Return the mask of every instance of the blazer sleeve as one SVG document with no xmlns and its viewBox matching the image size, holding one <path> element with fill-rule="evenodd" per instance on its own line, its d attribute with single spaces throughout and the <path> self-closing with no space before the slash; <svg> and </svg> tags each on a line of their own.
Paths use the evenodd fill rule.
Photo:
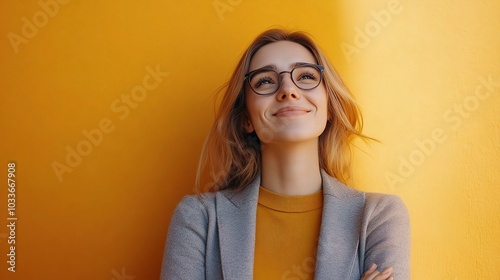
<svg viewBox="0 0 500 280">
<path fill-rule="evenodd" d="M 192 280 L 205 279 L 205 265 L 206 243 L 208 223 L 208 215 L 204 206 L 198 197 L 194 196 L 186 196 L 177 206 L 173 214 L 169 227 L 161 271 L 161 280 L 176 280 L 181 279 Z"/>
<path fill-rule="evenodd" d="M 389 266 L 394 267 L 394 279 L 399 280 L 405 280 L 410 279 L 410 228 L 408 211 L 402 200 L 397 196 L 393 195 L 373 194 L 367 194 L 367 199 L 365 207 L 366 239 L 364 261 L 364 269 L 362 273 L 367 270 L 372 263 L 377 263 L 379 272 Z"/>
</svg>

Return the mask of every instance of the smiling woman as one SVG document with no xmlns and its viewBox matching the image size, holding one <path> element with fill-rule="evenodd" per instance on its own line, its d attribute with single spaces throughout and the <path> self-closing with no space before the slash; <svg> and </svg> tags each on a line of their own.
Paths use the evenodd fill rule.
<svg viewBox="0 0 500 280">
<path fill-rule="evenodd" d="M 324 132 L 327 121 L 327 96 L 325 86 L 321 83 L 323 66 L 315 65 L 316 61 L 313 55 L 301 45 L 290 41 L 280 41 L 264 46 L 255 53 L 249 66 L 252 70 L 247 77 L 247 81 L 246 108 L 249 118 L 247 125 L 246 132 L 251 133 L 255 131 L 260 141 L 261 146 L 274 146 L 278 144 L 303 142 L 303 146 L 309 141 L 316 156 L 318 149 L 318 137 Z M 307 189 L 300 188 L 299 193 L 307 192 Z M 284 192 L 291 192 L 288 187 Z M 283 75 L 287 72 L 291 75 Z M 248 87 L 252 89 L 249 93 Z"/>
<path fill-rule="evenodd" d="M 346 186 L 350 173 L 350 144 L 354 137 L 368 138 L 361 133 L 361 115 L 355 102 L 335 70 L 313 41 L 304 33 L 272 29 L 261 34 L 254 40 L 241 59 L 228 84 L 213 126 L 208 136 L 200 161 L 197 183 L 200 190 L 202 174 L 207 170 L 211 175 L 210 192 L 194 196 L 186 196 L 178 205 L 171 220 L 162 268 L 162 279 L 360 279 L 369 280 L 392 279 L 409 279 L 409 222 L 407 208 L 397 196 L 360 192 Z"/>
</svg>

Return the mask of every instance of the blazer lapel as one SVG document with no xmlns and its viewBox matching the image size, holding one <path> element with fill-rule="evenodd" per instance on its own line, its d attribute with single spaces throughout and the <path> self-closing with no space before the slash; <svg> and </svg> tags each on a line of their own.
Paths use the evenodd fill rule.
<svg viewBox="0 0 500 280">
<path fill-rule="evenodd" d="M 329 176 L 326 172 L 322 171 L 324 200 L 321 229 L 317 255 L 316 266 L 315 279 L 350 279 L 357 257 L 357 252 L 359 244 L 359 216 L 364 206 L 364 194 L 348 187 L 342 184 L 335 179 Z"/>
<path fill-rule="evenodd" d="M 257 175 L 255 180 L 240 192 L 228 191 L 217 192 L 216 196 L 217 204 L 217 220 L 223 277 L 226 280 L 253 280 L 253 275 L 255 236 L 256 212 L 260 182 L 260 175 Z"/>
</svg>

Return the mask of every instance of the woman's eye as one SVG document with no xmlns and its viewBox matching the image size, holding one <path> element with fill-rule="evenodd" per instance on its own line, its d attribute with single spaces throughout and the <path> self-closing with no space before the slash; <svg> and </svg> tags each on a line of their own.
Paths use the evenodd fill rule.
<svg viewBox="0 0 500 280">
<path fill-rule="evenodd" d="M 274 80 L 268 77 L 262 77 L 258 79 L 257 82 L 254 83 L 254 87 L 257 88 L 263 85 L 275 84 Z"/>
<path fill-rule="evenodd" d="M 299 76 L 298 80 L 303 80 L 307 79 L 316 80 L 316 75 L 313 73 L 303 73 Z"/>
</svg>

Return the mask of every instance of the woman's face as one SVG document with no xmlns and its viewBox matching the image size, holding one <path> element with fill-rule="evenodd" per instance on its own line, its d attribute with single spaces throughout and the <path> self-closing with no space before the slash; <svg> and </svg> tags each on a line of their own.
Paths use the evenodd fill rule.
<svg viewBox="0 0 500 280">
<path fill-rule="evenodd" d="M 325 87 L 323 83 L 314 89 L 306 90 L 299 89 L 292 81 L 290 74 L 284 72 L 281 76 L 282 82 L 277 92 L 267 95 L 258 95 L 246 84 L 246 107 L 249 117 L 249 123 L 245 127 L 248 133 L 254 130 L 262 143 L 294 143 L 315 140 L 323 133 L 327 122 L 327 96 Z M 314 56 L 302 45 L 288 41 L 278 41 L 264 46 L 255 53 L 250 63 L 249 72 L 263 67 L 272 66 L 277 72 L 286 71 L 291 71 L 296 63 L 304 63 L 317 64 Z"/>
</svg>

